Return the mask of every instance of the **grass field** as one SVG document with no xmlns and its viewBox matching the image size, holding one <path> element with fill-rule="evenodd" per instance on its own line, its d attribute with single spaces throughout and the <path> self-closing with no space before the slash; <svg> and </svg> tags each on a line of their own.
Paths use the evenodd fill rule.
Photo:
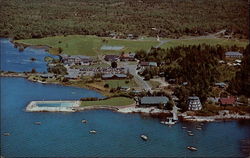
<svg viewBox="0 0 250 158">
<path fill-rule="evenodd" d="M 214 46 L 218 44 L 224 46 L 231 46 L 236 45 L 240 47 L 246 47 L 249 42 L 247 41 L 249 40 L 244 40 L 238 41 L 240 40 L 236 40 L 228 39 L 230 40 L 224 39 L 216 39 L 212 38 L 214 39 L 197 39 L 177 40 L 173 40 L 168 42 L 161 46 L 161 48 L 167 48 L 179 46 L 186 45 L 197 45 L 205 43 L 206 44 Z"/>
<path fill-rule="evenodd" d="M 83 101 L 81 102 L 81 106 L 100 106 L 104 105 L 113 106 L 121 106 L 130 105 L 134 103 L 134 100 L 130 98 L 122 97 L 113 97 L 115 98 L 105 99 L 107 100 L 93 101 Z"/>
<path fill-rule="evenodd" d="M 140 49 L 147 50 L 151 48 L 151 46 L 155 46 L 160 42 L 154 41 L 145 41 L 125 40 L 115 39 L 100 37 L 95 36 L 73 35 L 70 35 L 66 36 L 57 36 L 38 39 L 33 39 L 19 40 L 15 41 L 18 42 L 30 45 L 46 45 L 51 47 L 53 48 L 49 50 L 51 54 L 56 54 L 59 47 L 63 49 L 62 53 L 72 55 L 82 55 L 93 56 L 101 54 L 121 53 L 122 51 L 127 52 L 133 52 Z M 102 45 L 119 46 L 124 46 L 124 49 L 117 51 L 110 51 L 100 50 L 101 46 L 104 46 Z"/>
<path fill-rule="evenodd" d="M 136 87 L 137 85 L 134 80 L 106 80 L 105 83 L 109 84 L 110 89 L 111 88 L 124 87 L 128 87 L 133 88 L 131 87 Z M 129 83 L 126 83 L 126 81 L 129 81 Z"/>
</svg>

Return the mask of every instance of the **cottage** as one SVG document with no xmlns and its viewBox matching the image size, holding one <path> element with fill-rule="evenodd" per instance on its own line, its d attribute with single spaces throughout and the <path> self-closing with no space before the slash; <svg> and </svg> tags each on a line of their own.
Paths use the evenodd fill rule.
<svg viewBox="0 0 250 158">
<path fill-rule="evenodd" d="M 226 83 L 222 82 L 218 82 L 213 85 L 217 86 L 221 88 L 225 88 L 227 85 Z"/>
<path fill-rule="evenodd" d="M 105 55 L 104 60 L 107 61 L 114 62 L 112 61 L 117 61 L 119 58 L 119 56 L 117 55 Z"/>
<path fill-rule="evenodd" d="M 127 38 L 132 39 L 134 39 L 135 38 L 133 34 L 129 34 L 128 33 Z"/>
<path fill-rule="evenodd" d="M 63 55 L 60 55 L 61 60 L 63 64 L 71 66 L 72 65 L 90 65 L 92 61 L 93 60 L 89 57 L 80 55 L 71 56 L 62 54 Z"/>
<path fill-rule="evenodd" d="M 46 79 L 50 78 L 54 78 L 55 76 L 55 75 L 51 73 L 47 73 L 45 74 L 40 74 L 41 79 L 42 78 L 46 78 Z"/>
<path fill-rule="evenodd" d="M 208 97 L 207 100 L 208 102 L 217 103 L 219 102 L 219 98 L 217 97 Z"/>
<path fill-rule="evenodd" d="M 170 99 L 165 96 L 146 96 L 139 99 L 139 105 L 142 106 L 156 106 L 163 105 L 165 107 L 169 101 L 169 100 Z"/>
<path fill-rule="evenodd" d="M 188 110 L 197 111 L 197 110 L 201 110 L 202 109 L 202 105 L 199 98 L 200 97 L 194 96 L 193 97 L 189 97 L 188 100 Z"/>
<path fill-rule="evenodd" d="M 123 54 L 121 54 L 120 58 L 119 56 L 120 61 L 135 61 L 135 53 L 127 53 L 129 54 L 125 53 Z"/>
<path fill-rule="evenodd" d="M 120 91 L 129 91 L 130 89 L 130 87 L 125 86 L 121 86 L 123 87 L 120 87 Z"/>
<path fill-rule="evenodd" d="M 225 55 L 226 58 L 243 58 L 243 54 L 239 52 L 226 52 Z"/>
<path fill-rule="evenodd" d="M 103 74 L 102 77 L 103 80 L 114 79 L 126 79 L 128 76 L 125 74 Z"/>
<path fill-rule="evenodd" d="M 230 97 L 224 97 L 219 99 L 219 102 L 221 106 L 225 106 L 229 105 L 230 106 L 234 106 L 236 103 L 236 99 L 237 101 L 236 97 L 232 96 L 228 96 Z"/>
<path fill-rule="evenodd" d="M 149 66 L 153 67 L 157 67 L 157 63 L 155 62 L 140 62 L 139 66 L 140 65 L 142 67 L 151 67 Z"/>
</svg>

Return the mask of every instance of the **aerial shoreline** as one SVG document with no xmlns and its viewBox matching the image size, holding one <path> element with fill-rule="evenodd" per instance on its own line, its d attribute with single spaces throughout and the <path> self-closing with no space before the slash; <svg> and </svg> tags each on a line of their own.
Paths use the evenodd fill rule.
<svg viewBox="0 0 250 158">
<path fill-rule="evenodd" d="M 101 106 L 95 105 L 83 107 L 74 107 L 75 110 L 68 110 L 70 111 L 65 110 L 62 112 L 79 112 L 89 110 L 100 110 L 104 109 L 126 114 L 131 113 L 140 113 L 148 115 L 167 114 L 171 114 L 169 110 L 157 109 L 159 108 L 153 107 L 144 107 L 146 108 L 140 107 L 136 107 L 134 103 L 133 105 L 119 106 L 108 106 L 110 105 Z M 212 122 L 229 120 L 233 120 L 246 119 L 246 120 L 250 119 L 250 115 L 248 114 L 243 115 L 235 114 L 222 115 L 202 116 L 195 115 L 191 116 L 187 115 L 187 112 L 182 112 L 184 113 L 179 113 L 178 115 L 181 119 L 185 121 L 198 122 Z M 29 80 L 27 74 L 23 73 L 10 72 L 6 73 L 0 73 L 0 77 L 19 77 L 24 78 L 31 82 L 34 82 L 44 84 L 54 84 L 62 86 L 66 86 L 80 88 L 84 88 L 82 87 L 73 86 L 69 85 L 65 85 L 59 82 L 55 83 L 44 82 L 40 81 Z M 100 92 L 98 90 L 90 87 L 90 89 L 87 85 L 85 89 L 94 90 L 98 92 Z M 51 111 L 44 110 L 39 111 L 42 112 L 49 112 Z M 60 112 L 60 109 L 59 111 L 55 110 L 51 112 Z"/>
</svg>

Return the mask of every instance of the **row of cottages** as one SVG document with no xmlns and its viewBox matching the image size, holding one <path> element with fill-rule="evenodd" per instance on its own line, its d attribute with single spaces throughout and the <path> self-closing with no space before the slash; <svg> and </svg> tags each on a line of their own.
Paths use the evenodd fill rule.
<svg viewBox="0 0 250 158">
<path fill-rule="evenodd" d="M 240 59 L 243 58 L 243 54 L 239 52 L 235 52 L 231 51 L 230 52 L 226 52 L 225 55 L 226 58 L 236 58 Z"/>
<path fill-rule="evenodd" d="M 73 56 L 62 54 L 64 55 L 60 55 L 60 58 L 63 64 L 66 65 L 72 66 L 73 65 L 89 65 L 91 64 L 93 60 L 89 57 L 87 56 L 77 55 L 73 55 Z"/>
<path fill-rule="evenodd" d="M 108 80 L 121 79 L 126 79 L 129 77 L 125 74 L 104 74 L 100 77 L 104 80 Z"/>
<path fill-rule="evenodd" d="M 121 61 L 135 61 L 135 53 L 124 53 L 119 56 L 120 55 L 105 55 L 104 60 L 112 62 L 120 60 Z"/>
<path fill-rule="evenodd" d="M 137 100 L 136 99 L 137 105 L 142 106 L 156 106 L 163 105 L 165 108 L 167 105 L 167 104 L 169 101 L 168 97 L 164 96 L 146 96 L 142 97 Z"/>
<path fill-rule="evenodd" d="M 222 106 L 235 106 L 237 101 L 237 98 L 233 96 L 230 96 L 226 97 L 209 97 L 208 96 L 207 101 L 210 101 L 214 103 L 218 103 Z"/>
</svg>

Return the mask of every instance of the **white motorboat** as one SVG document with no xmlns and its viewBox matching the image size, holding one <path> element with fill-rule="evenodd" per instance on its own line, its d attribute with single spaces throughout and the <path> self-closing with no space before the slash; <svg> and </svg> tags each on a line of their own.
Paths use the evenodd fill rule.
<svg viewBox="0 0 250 158">
<path fill-rule="evenodd" d="M 192 151 L 197 151 L 198 149 L 197 148 L 192 146 L 189 146 L 186 148 Z"/>
<path fill-rule="evenodd" d="M 141 138 L 145 141 L 149 140 L 147 139 L 149 138 L 145 135 L 141 135 Z"/>
<path fill-rule="evenodd" d="M 83 120 L 80 122 L 84 123 L 87 123 L 87 120 Z"/>
<path fill-rule="evenodd" d="M 3 133 L 4 136 L 10 136 L 10 133 L 6 132 L 7 133 Z"/>
<path fill-rule="evenodd" d="M 36 122 L 33 124 L 37 125 L 41 125 L 41 122 Z"/>
<path fill-rule="evenodd" d="M 92 134 L 96 134 L 97 132 L 98 131 L 93 130 L 88 131 Z"/>
</svg>

